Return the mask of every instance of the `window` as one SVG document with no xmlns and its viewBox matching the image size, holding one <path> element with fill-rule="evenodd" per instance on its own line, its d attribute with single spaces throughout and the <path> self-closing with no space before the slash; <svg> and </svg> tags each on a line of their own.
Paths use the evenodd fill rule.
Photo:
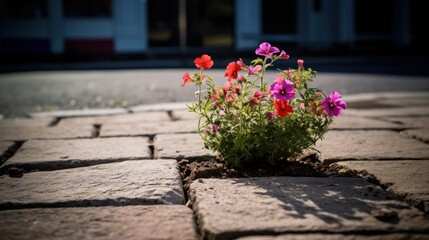
<svg viewBox="0 0 429 240">
<path fill-rule="evenodd" d="M 112 17 L 112 0 L 63 0 L 63 10 L 64 16 L 69 18 L 80 17 L 88 17 L 103 18 Z"/>
<path fill-rule="evenodd" d="M 0 19 L 9 20 L 35 19 L 38 18 L 47 18 L 47 4 L 46 0 L 4 0 L 0 2 Z"/>
<path fill-rule="evenodd" d="M 375 1 L 371 0 L 355 0 L 355 29 L 357 34 L 388 34 L 392 33 L 393 27 L 393 22 L 394 0 L 379 0 Z"/>
<path fill-rule="evenodd" d="M 199 0 L 188 0 L 187 9 L 187 42 L 189 46 L 194 47 L 192 46 L 199 47 L 201 46 L 206 47 L 220 47 L 229 48 L 233 46 L 234 16 L 234 5 L 233 0 L 207 0 L 203 1 Z"/>
<path fill-rule="evenodd" d="M 149 34 L 149 46 L 164 47 L 179 46 L 179 24 L 178 26 L 179 11 L 178 13 L 179 4 L 178 0 L 149 0 L 148 3 Z"/>
<path fill-rule="evenodd" d="M 262 6 L 262 30 L 264 34 L 297 34 L 297 0 L 261 0 Z"/>
</svg>

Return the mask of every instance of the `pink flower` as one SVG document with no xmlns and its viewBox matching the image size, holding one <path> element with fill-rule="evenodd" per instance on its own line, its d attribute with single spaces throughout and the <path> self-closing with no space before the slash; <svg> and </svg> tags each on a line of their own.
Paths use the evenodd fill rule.
<svg viewBox="0 0 429 240">
<path fill-rule="evenodd" d="M 271 85 L 270 90 L 271 94 L 276 98 L 285 101 L 291 100 L 294 96 L 295 94 L 295 90 L 291 81 L 287 80 L 280 76 L 278 76 L 276 81 L 275 83 Z"/>
<path fill-rule="evenodd" d="M 259 105 L 259 100 L 254 97 L 253 97 L 249 100 L 249 104 L 252 106 L 256 106 Z"/>
<path fill-rule="evenodd" d="M 256 54 L 261 56 L 270 57 L 275 53 L 276 53 L 280 51 L 277 47 L 271 46 L 268 42 L 264 42 L 259 45 L 259 47 L 255 51 Z"/>
<path fill-rule="evenodd" d="M 253 67 L 250 66 L 248 72 L 249 75 L 252 75 L 262 70 L 262 66 L 261 65 L 257 65 Z"/>
<path fill-rule="evenodd" d="M 182 77 L 182 78 L 184 81 L 181 86 L 182 86 L 182 87 L 191 82 L 192 82 L 192 78 L 190 76 L 188 72 L 186 72 Z"/>
<path fill-rule="evenodd" d="M 300 70 L 301 68 L 301 70 L 304 69 L 304 65 L 302 64 L 304 64 L 304 60 L 300 59 L 297 60 L 297 62 Z"/>
<path fill-rule="evenodd" d="M 229 102 L 233 101 L 233 100 L 237 99 L 237 94 L 234 92 L 228 92 L 226 95 L 226 101 Z"/>
<path fill-rule="evenodd" d="M 293 73 L 289 70 L 285 70 L 283 72 L 287 75 L 289 76 Z"/>
<path fill-rule="evenodd" d="M 340 93 L 336 91 L 333 91 L 330 95 L 323 100 L 321 104 L 326 113 L 331 117 L 334 116 L 339 116 L 346 107 L 346 103 L 341 99 L 342 97 Z"/>
<path fill-rule="evenodd" d="M 278 57 L 278 58 L 288 60 L 290 56 L 286 54 L 287 53 L 283 50 L 282 50 L 279 56 Z"/>
<path fill-rule="evenodd" d="M 236 62 L 240 67 L 243 67 L 241 68 L 247 67 L 247 66 L 242 59 L 243 58 L 238 58 L 240 59 Z"/>
<path fill-rule="evenodd" d="M 255 91 L 253 95 L 256 99 L 261 99 L 265 96 L 264 95 L 261 91 L 257 90 L 259 91 Z"/>
<path fill-rule="evenodd" d="M 242 75 L 239 75 L 238 79 L 237 80 L 238 82 L 242 83 L 247 80 L 246 79 L 243 75 Z"/>
</svg>

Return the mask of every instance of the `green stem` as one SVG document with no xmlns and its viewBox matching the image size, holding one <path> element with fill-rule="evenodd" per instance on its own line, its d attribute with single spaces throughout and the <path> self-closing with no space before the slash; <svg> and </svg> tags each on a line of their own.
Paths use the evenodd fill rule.
<svg viewBox="0 0 429 240">
<path fill-rule="evenodd" d="M 267 57 L 265 57 L 263 62 L 261 75 L 260 78 L 260 87 L 261 91 L 264 95 L 265 92 L 264 85 L 264 80 L 265 68 L 267 60 Z M 258 107 L 259 119 L 260 127 L 262 127 L 263 121 L 262 111 L 261 108 L 261 104 L 259 104 Z"/>
</svg>

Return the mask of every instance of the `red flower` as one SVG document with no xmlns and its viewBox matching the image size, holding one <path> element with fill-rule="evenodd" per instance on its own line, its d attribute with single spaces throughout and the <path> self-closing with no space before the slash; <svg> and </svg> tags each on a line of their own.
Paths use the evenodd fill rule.
<svg viewBox="0 0 429 240">
<path fill-rule="evenodd" d="M 197 57 L 194 61 L 196 67 L 200 69 L 210 69 L 213 65 L 214 63 L 210 56 L 206 54 L 204 54 L 200 57 Z"/>
<path fill-rule="evenodd" d="M 186 72 L 182 77 L 182 78 L 184 81 L 181 86 L 183 87 L 185 85 L 191 82 L 192 82 L 192 78 L 190 76 L 188 72 Z"/>
<path fill-rule="evenodd" d="M 240 65 L 235 62 L 230 62 L 227 67 L 224 76 L 228 77 L 228 81 L 231 81 L 231 79 L 237 79 L 238 77 L 238 72 L 242 69 Z"/>
<path fill-rule="evenodd" d="M 278 101 L 274 102 L 274 106 L 278 115 L 281 117 L 284 117 L 288 115 L 293 112 L 293 110 L 292 106 L 288 105 L 287 101 L 281 100 L 276 100 Z"/>
</svg>

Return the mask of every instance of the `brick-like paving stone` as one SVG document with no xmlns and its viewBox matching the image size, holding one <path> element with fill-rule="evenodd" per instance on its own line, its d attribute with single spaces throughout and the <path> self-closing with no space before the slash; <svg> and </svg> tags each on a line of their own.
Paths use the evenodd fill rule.
<svg viewBox="0 0 429 240">
<path fill-rule="evenodd" d="M 130 110 L 133 112 L 142 112 L 161 111 L 165 111 L 182 110 L 186 110 L 188 104 L 189 106 L 190 102 L 171 102 L 173 103 L 168 103 L 150 104 L 146 104 L 130 107 Z"/>
<path fill-rule="evenodd" d="M 398 108 L 386 108 L 364 109 L 347 109 L 347 114 L 352 115 L 354 115 L 366 117 L 399 117 L 420 116 L 429 116 L 429 107 L 425 106 L 426 107 L 411 106 L 410 107 Z"/>
<path fill-rule="evenodd" d="M 16 143 L 12 142 L 0 142 L 0 166 L 2 165 L 5 160 L 6 162 L 8 155 L 7 157 L 8 150 Z"/>
<path fill-rule="evenodd" d="M 181 133 L 188 133 L 197 132 L 197 120 L 179 120 L 177 121 L 172 121 L 150 122 L 134 124 L 113 124 L 107 123 L 103 125 L 100 134 L 101 137 L 124 136 L 130 136 L 151 135 L 158 134 Z"/>
<path fill-rule="evenodd" d="M 398 133 L 391 131 L 376 130 L 374 131 L 362 131 L 329 131 L 325 136 L 323 140 L 317 142 L 315 148 L 321 152 L 317 153 L 319 160 L 325 163 L 329 163 L 344 160 L 365 160 L 388 159 L 429 159 L 429 150 L 428 145 L 417 140 L 403 137 Z"/>
<path fill-rule="evenodd" d="M 252 236 L 239 238 L 236 240 L 427 240 L 428 238 L 427 234 L 410 234 L 399 233 L 395 234 L 390 234 L 368 235 L 358 235 L 354 234 L 350 235 L 338 234 L 285 234 L 277 236 Z"/>
<path fill-rule="evenodd" d="M 45 112 L 37 112 L 29 114 L 31 118 L 55 118 L 76 117 L 101 116 L 108 115 L 123 114 L 128 112 L 126 109 L 122 108 L 108 108 L 104 109 L 93 109 L 71 110 L 64 110 Z"/>
<path fill-rule="evenodd" d="M 18 128 L 37 127 L 48 127 L 54 120 L 54 118 L 41 118 L 37 119 L 23 118 L 13 118 L 11 119 L 6 119 L 0 120 L 0 128 L 4 128 L 8 129 L 13 128 Z"/>
<path fill-rule="evenodd" d="M 154 205 L 150 206 L 97 207 L 77 208 L 42 208 L 18 210 L 12 210 L 0 211 L 0 230 L 2 239 L 15 240 L 34 240 L 57 239 L 79 240 L 86 239 L 90 240 L 95 239 L 172 239 L 198 239 L 193 218 L 192 212 L 188 207 L 177 205 Z"/>
<path fill-rule="evenodd" d="M 214 158 L 215 154 L 210 150 L 204 148 L 204 143 L 199 134 L 195 133 L 196 134 L 161 134 L 156 136 L 154 140 L 154 144 L 156 151 L 155 155 L 159 158 L 170 159 L 205 159 Z"/>
<path fill-rule="evenodd" d="M 128 160 L 147 159 L 151 158 L 151 152 L 149 148 L 149 139 L 144 137 L 125 138 L 104 138 L 82 139 L 52 140 L 29 140 L 17 151 L 15 155 L 4 164 L 5 168 L 13 166 L 29 170 L 33 169 L 46 170 L 50 170 L 71 167 L 85 166 L 94 164 Z"/>
<path fill-rule="evenodd" d="M 91 125 L 95 124 L 99 124 L 103 125 L 107 123 L 112 124 L 134 124 L 143 123 L 151 121 L 153 122 L 166 121 L 171 121 L 167 113 L 168 112 L 144 112 L 142 113 L 124 114 L 109 116 L 87 117 L 73 118 L 69 118 L 61 119 L 57 126 L 72 126 L 80 124 Z"/>
<path fill-rule="evenodd" d="M 199 117 L 196 113 L 187 111 L 188 110 L 175 110 L 177 111 L 172 111 L 172 114 L 173 118 L 180 120 L 193 120 L 197 121 Z"/>
<path fill-rule="evenodd" d="M 418 140 L 422 141 L 426 143 L 429 143 L 429 128 L 424 128 L 426 129 L 414 129 L 406 130 L 400 133 L 403 134 L 405 136 L 417 139 Z"/>
<path fill-rule="evenodd" d="M 403 232 L 429 232 L 429 220 L 421 211 L 397 200 L 393 200 L 394 196 L 379 187 L 357 178 L 321 178 L 299 177 L 267 177 L 265 178 L 227 179 L 200 179 L 191 184 L 190 193 L 200 230 L 205 239 L 234 239 L 238 237 L 261 234 L 266 235 L 276 235 L 284 233 L 309 233 L 313 232 L 334 233 L 365 233 L 384 232 L 388 233 Z"/>
<path fill-rule="evenodd" d="M 340 117 L 336 118 L 335 118 L 333 123 L 330 127 L 330 129 L 402 129 L 405 127 L 404 126 L 386 121 L 383 121 L 375 119 L 371 119 L 362 117 L 352 116 L 346 114 Z"/>
<path fill-rule="evenodd" d="M 427 212 L 429 212 L 429 160 L 409 160 L 405 161 L 350 161 L 337 163 L 346 166 L 357 171 L 365 170 L 369 173 L 374 175 L 383 185 L 388 186 L 387 190 L 392 192 L 414 205 Z"/>
<path fill-rule="evenodd" d="M 11 141 L 23 141 L 31 139 L 54 139 L 77 138 L 83 138 L 92 137 L 94 129 L 92 126 L 83 126 L 75 125 L 77 126 L 63 127 L 30 127 L 4 128 L 0 128 L 0 141 L 10 140 Z"/>
<path fill-rule="evenodd" d="M 407 128 L 429 128 L 429 117 L 386 117 L 382 119 L 384 119 L 393 123 L 397 123 Z"/>
<path fill-rule="evenodd" d="M 0 176 L 0 209 L 7 209 L 29 207 L 69 207 L 115 205 L 160 204 L 184 204 L 184 196 L 177 161 L 173 160 L 159 160 L 155 161 L 127 161 L 116 163 L 103 164 L 81 168 L 75 168 L 63 170 L 25 173 L 21 178 L 13 178 L 6 175 Z"/>
</svg>

